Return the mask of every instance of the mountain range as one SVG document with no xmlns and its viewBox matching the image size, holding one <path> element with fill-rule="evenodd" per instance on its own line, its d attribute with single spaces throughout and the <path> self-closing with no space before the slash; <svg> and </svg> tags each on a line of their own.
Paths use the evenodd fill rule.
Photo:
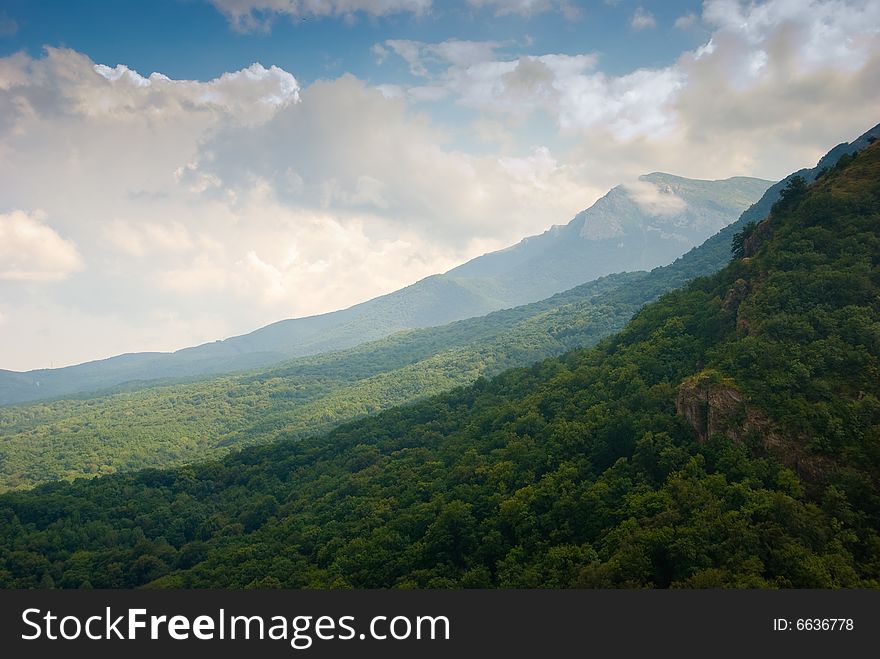
<svg viewBox="0 0 880 659">
<path fill-rule="evenodd" d="M 642 307 L 620 332 L 598 344 L 353 422 L 322 435 L 281 440 L 196 465 L 52 484 L 0 496 L 0 587 L 439 588 L 497 587 L 880 588 L 880 359 L 880 230 L 880 146 L 871 135 L 862 148 L 840 153 L 812 173 L 789 176 L 758 223 L 746 214 L 711 245 L 688 254 L 698 264 L 734 235 L 742 248 L 717 274 L 698 278 Z"/>
<path fill-rule="evenodd" d="M 836 147 L 813 168 L 800 170 L 772 187 L 736 221 L 668 265 L 650 271 L 607 276 L 540 301 L 437 327 L 405 331 L 348 349 L 298 358 L 274 366 L 186 383 L 115 388 L 111 394 L 0 409 L 0 490 L 30 487 L 38 483 L 86 475 L 93 476 L 146 467 L 168 467 L 217 456 L 239 447 L 270 442 L 281 437 L 300 439 L 326 431 L 340 423 L 432 395 L 576 348 L 588 346 L 620 330 L 641 306 L 695 278 L 715 273 L 730 260 L 732 236 L 751 222 L 766 216 L 794 175 L 811 180 L 849 151 L 866 146 L 872 131 L 845 147 Z"/>
<path fill-rule="evenodd" d="M 631 184 L 618 186 L 564 226 L 557 226 L 507 249 L 478 257 L 444 274 L 432 276 L 397 291 L 337 312 L 277 322 L 247 334 L 170 353 L 133 353 L 63 368 L 17 372 L 0 370 L 0 405 L 94 392 L 128 382 L 130 387 L 143 386 L 155 380 L 171 380 L 227 373 L 279 363 L 292 358 L 348 348 L 407 329 L 436 326 L 539 300 L 610 273 L 648 269 L 668 263 L 733 221 L 768 188 L 771 182 L 742 176 L 720 181 L 693 180 L 654 172 Z"/>
</svg>

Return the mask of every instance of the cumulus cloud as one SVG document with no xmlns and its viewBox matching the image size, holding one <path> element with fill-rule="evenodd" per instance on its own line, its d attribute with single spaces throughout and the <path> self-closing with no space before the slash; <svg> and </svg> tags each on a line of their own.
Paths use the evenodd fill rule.
<svg viewBox="0 0 880 659">
<path fill-rule="evenodd" d="M 94 70 L 109 83 L 109 88 L 92 79 L 92 95 L 79 97 L 79 110 L 103 114 L 138 113 L 148 110 L 154 113 L 166 114 L 180 112 L 183 105 L 223 111 L 246 121 L 259 120 L 271 115 L 277 108 L 298 101 L 299 85 L 293 76 L 275 65 L 268 68 L 256 63 L 245 69 L 225 74 L 207 82 L 172 80 L 160 73 L 153 73 L 146 78 L 122 64 L 112 67 L 101 64 L 94 65 Z"/>
<path fill-rule="evenodd" d="M 56 234 L 76 243 L 90 266 L 71 279 L 56 282 L 39 300 L 17 293 L 17 283 L 0 278 L 0 289 L 8 319 L 0 335 L 0 366 L 45 366 L 42 339 L 10 353 L 29 318 L 51 342 L 56 324 L 73 325 L 68 356 L 52 353 L 55 366 L 132 350 L 177 348 L 254 329 L 275 320 L 335 310 L 396 289 L 569 218 L 603 191 L 583 183 L 583 172 L 539 148 L 518 156 L 474 155 L 455 149 L 448 129 L 413 111 L 407 99 L 348 76 L 293 90 L 267 67 L 250 67 L 259 75 L 222 76 L 215 85 L 145 76 L 120 65 L 104 67 L 71 50 L 50 50 L 40 59 L 19 55 L 0 60 L 0 123 L 0 179 L 4 180 L 2 204 L 11 208 L 45 208 Z M 290 95 L 281 104 L 261 101 L 286 89 Z M 445 57 L 456 58 L 454 46 L 437 49 Z M 259 121 L 248 115 L 248 106 L 263 112 Z"/>
<path fill-rule="evenodd" d="M 0 96 L 0 106 L 6 125 L 38 117 L 77 116 L 123 121 L 127 118 L 141 124 L 146 116 L 152 121 L 176 121 L 182 116 L 200 116 L 206 120 L 226 116 L 250 123 L 265 119 L 281 107 L 298 100 L 299 84 L 292 75 L 275 66 L 267 68 L 258 63 L 240 71 L 227 73 L 211 81 L 172 80 L 160 73 L 153 73 L 146 77 L 120 63 L 114 67 L 93 63 L 87 56 L 69 49 L 48 47 L 44 58 L 32 58 L 22 52 L 0 60 L 0 91 L 8 92 Z"/>
<path fill-rule="evenodd" d="M 45 216 L 39 212 L 31 214 L 19 210 L 0 215 L 0 280 L 20 282 L 48 282 L 59 281 L 82 269 L 83 265 L 82 259 L 74 243 L 61 237 L 56 231 L 45 223 Z"/>
<path fill-rule="evenodd" d="M 350 75 L 337 80 L 317 82 L 303 92 L 301 102 L 285 108 L 264 124 L 251 127 L 227 127 L 204 142 L 200 149 L 211 158 L 202 158 L 198 173 L 219 180 L 217 191 L 206 194 L 228 195 L 230 191 L 239 199 L 260 188 L 289 206 L 334 212 L 340 217 L 373 215 L 370 225 L 379 233 L 416 230 L 429 239 L 461 250 L 473 240 L 515 238 L 518 231 L 543 228 L 544 220 L 535 218 L 534 210 L 543 208 L 543 216 L 576 211 L 585 196 L 572 181 L 572 170 L 558 163 L 548 169 L 546 160 L 534 160 L 535 178 L 528 194 L 521 179 L 497 156 L 473 156 L 444 147 L 449 137 L 423 115 L 410 113 L 405 100 L 370 87 Z M 545 189 L 551 180 L 559 186 L 555 196 Z"/>
<path fill-rule="evenodd" d="M 219 300 L 232 298 L 270 309 L 285 308 L 291 317 L 336 310 L 350 303 L 398 288 L 401 271 L 409 269 L 415 278 L 427 276 L 449 262 L 428 247 L 416 232 L 393 232 L 384 237 L 371 236 L 376 220 L 368 216 L 352 216 L 342 220 L 330 212 L 294 210 L 276 201 L 261 200 L 246 214 L 253 222 L 258 212 L 267 230 L 254 235 L 251 231 L 245 246 L 238 250 L 228 242 L 219 250 L 198 252 L 194 257 L 162 271 L 156 282 L 162 289 L 183 299 L 206 296 Z"/>
<path fill-rule="evenodd" d="M 713 31 L 710 41 L 664 68 L 638 70 L 615 76 L 603 72 L 596 56 L 545 55 L 451 63 L 436 72 L 426 67 L 427 86 L 446 88 L 458 104 L 518 122 L 539 112 L 550 118 L 566 136 L 579 140 L 575 149 L 588 162 L 609 145 L 609 156 L 624 165 L 659 157 L 664 167 L 679 166 L 681 172 L 698 172 L 708 162 L 714 163 L 720 174 L 753 173 L 767 177 L 780 176 L 821 154 L 832 141 L 848 137 L 877 122 L 875 109 L 880 101 L 880 46 L 880 3 L 863 0 L 774 0 L 758 3 L 736 0 L 709 0 L 704 3 L 702 22 Z M 696 22 L 697 16 L 686 15 L 677 21 L 679 28 Z M 763 157 L 764 167 L 758 165 L 758 153 L 778 152 L 774 160 Z M 845 118 L 839 114 L 841 105 L 850 109 Z M 691 154 L 691 164 L 678 154 Z M 422 43 L 417 52 L 425 52 L 428 46 Z"/>
<path fill-rule="evenodd" d="M 815 67 L 825 68 L 832 67 L 853 71 L 863 66 L 876 48 L 876 38 L 880 30 L 880 4 L 872 0 L 774 0 L 760 4 L 738 0 L 707 0 L 704 5 L 703 20 L 718 31 L 720 38 L 733 38 L 759 52 L 775 51 L 777 59 L 784 57 L 787 51 L 797 56 L 787 63 L 800 72 L 808 72 Z"/>
<path fill-rule="evenodd" d="M 876 3 L 850 1 L 753 3 L 709 0 L 700 17 L 712 40 L 665 67 L 609 74 L 595 53 L 507 55 L 512 47 L 488 41 L 381 42 L 372 55 L 403 58 L 415 73 L 414 84 L 370 85 L 349 75 L 301 88 L 292 73 L 259 64 L 205 82 L 170 80 L 161 74 L 143 75 L 119 63 L 97 63 L 72 50 L 50 49 L 39 59 L 21 53 L 0 59 L 0 203 L 4 209 L 45 209 L 46 216 L 27 213 L 15 223 L 48 230 L 30 249 L 54 246 L 61 256 L 22 259 L 23 250 L 0 254 L 0 295 L 6 320 L 0 332 L 0 367 L 45 365 L 46 344 L 78 346 L 53 357 L 56 365 L 136 349 L 172 349 L 249 330 L 275 320 L 332 310 L 390 291 L 568 219 L 614 185 L 653 170 L 700 178 L 748 174 L 774 179 L 813 162 L 831 146 L 875 124 L 880 103 L 880 18 Z M 671 213 L 678 201 L 661 191 L 636 185 L 631 192 L 657 214 Z M 443 103 L 456 103 L 463 122 L 443 124 L 427 114 L 439 102 L 437 117 L 447 117 Z M 53 282 L 49 285 L 22 285 L 24 271 L 30 281 Z M 60 341 L 59 326 L 76 340 Z"/>
<path fill-rule="evenodd" d="M 631 19 L 630 24 L 633 29 L 639 30 L 656 27 L 656 20 L 651 12 L 640 6 L 635 11 Z"/>
<path fill-rule="evenodd" d="M 649 133 L 663 134 L 671 130 L 676 117 L 670 106 L 684 83 L 684 75 L 678 68 L 640 69 L 626 75 L 613 76 L 594 70 L 598 61 L 597 54 L 525 56 L 509 60 L 493 59 L 496 44 L 488 43 L 462 48 L 459 44 L 426 44 L 419 42 L 385 43 L 408 62 L 413 73 L 432 80 L 433 97 L 410 93 L 426 85 L 408 90 L 414 101 L 446 97 L 438 90 L 446 90 L 461 105 L 478 110 L 522 119 L 539 110 L 554 118 L 562 131 L 581 131 L 597 126 L 607 127 L 614 135 L 624 139 Z M 433 75 L 426 64 L 428 53 L 443 64 L 441 71 Z"/>
<path fill-rule="evenodd" d="M 761 149 L 783 149 L 785 143 L 804 159 L 807 152 L 816 157 L 841 138 L 850 138 L 878 122 L 877 109 L 880 98 L 880 4 L 872 2 L 825 2 L 795 3 L 784 0 L 757 5 L 719 0 L 705 4 L 703 20 L 716 28 L 709 43 L 696 52 L 683 55 L 678 64 L 688 81 L 675 102 L 680 124 L 689 139 L 698 143 L 711 142 L 723 136 L 729 158 L 740 156 L 744 172 L 754 168 L 755 155 Z M 839 111 L 846 106 L 845 116 Z"/>
<path fill-rule="evenodd" d="M 227 19 L 233 28 L 239 31 L 268 30 L 276 17 L 285 16 L 291 19 L 299 19 L 315 17 L 341 17 L 350 18 L 360 13 L 375 17 L 404 13 L 423 14 L 431 8 L 432 0 L 209 0 Z"/>
</svg>

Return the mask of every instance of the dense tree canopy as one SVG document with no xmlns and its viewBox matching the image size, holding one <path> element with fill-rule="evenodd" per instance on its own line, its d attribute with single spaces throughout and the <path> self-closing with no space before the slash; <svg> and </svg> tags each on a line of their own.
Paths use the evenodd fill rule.
<svg viewBox="0 0 880 659">
<path fill-rule="evenodd" d="M 112 392 L 106 395 L 0 408 L 0 491 L 30 487 L 41 482 L 85 476 L 96 476 L 148 467 L 167 467 L 219 456 L 234 448 L 273 441 L 281 436 L 299 438 L 324 432 L 340 423 L 441 392 L 575 348 L 593 345 L 600 339 L 620 330 L 641 306 L 693 278 L 715 272 L 725 264 L 733 225 L 670 265 L 646 272 L 618 274 L 602 278 L 541 301 L 440 327 L 409 331 L 347 350 L 302 358 L 275 367 L 199 381 L 158 386 Z"/>
<path fill-rule="evenodd" d="M 880 586 L 880 183 L 880 149 L 876 144 L 831 170 L 755 228 L 755 252 L 642 308 L 621 333 L 592 349 L 582 349 L 346 425 L 326 435 L 250 448 L 216 462 L 50 485 L 0 496 L 0 582 L 3 586 L 302 587 L 572 587 L 827 587 Z"/>
</svg>

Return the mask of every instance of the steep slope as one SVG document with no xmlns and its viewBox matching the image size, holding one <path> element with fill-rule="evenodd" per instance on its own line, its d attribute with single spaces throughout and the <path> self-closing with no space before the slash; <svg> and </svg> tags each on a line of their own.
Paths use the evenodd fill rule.
<svg viewBox="0 0 880 659">
<path fill-rule="evenodd" d="M 408 331 L 348 350 L 297 359 L 278 366 L 207 380 L 113 393 L 104 396 L 0 408 L 0 491 L 63 478 L 94 476 L 146 467 L 168 467 L 224 454 L 231 448 L 272 441 L 281 433 L 295 438 L 315 434 L 348 420 L 473 382 L 479 377 L 561 353 L 573 347 L 589 345 L 621 328 L 655 287 L 635 287 L 648 273 L 634 273 L 609 276 L 540 302 L 436 328 Z M 634 293 L 623 295 L 619 291 L 632 288 Z"/>
<path fill-rule="evenodd" d="M 556 226 L 539 236 L 531 237 L 508 249 L 483 256 L 448 272 L 447 276 L 466 286 L 489 292 L 506 304 L 529 302 L 611 272 L 647 270 L 669 263 L 689 249 L 698 245 L 727 225 L 766 191 L 769 181 L 740 177 L 719 181 L 692 180 L 661 173 L 641 176 L 637 184 L 617 186 L 565 226 Z"/>
<path fill-rule="evenodd" d="M 5 586 L 258 586 L 464 587 L 489 586 L 880 587 L 880 217 L 880 144 L 874 144 L 825 173 L 808 189 L 792 181 L 770 215 L 751 235 L 746 257 L 643 308 L 619 335 L 591 350 L 581 350 L 339 428 L 329 436 L 250 449 L 217 463 L 53 486 L 0 496 L 0 582 Z"/>
<path fill-rule="evenodd" d="M 409 331 L 350 349 L 299 359 L 274 367 L 192 383 L 135 389 L 103 397 L 0 409 L 0 491 L 63 478 L 100 475 L 146 467 L 168 467 L 220 455 L 232 449 L 271 441 L 281 434 L 298 438 L 323 432 L 342 422 L 431 395 L 577 347 L 591 346 L 602 337 L 620 330 L 640 306 L 694 278 L 714 273 L 729 260 L 732 235 L 761 211 L 766 215 L 783 186 L 776 184 L 736 222 L 669 265 L 649 272 L 609 276 L 542 301 L 435 328 Z M 795 173 L 811 179 L 836 158 L 868 143 L 864 135 L 848 150 L 838 145 L 813 169 Z"/>
<path fill-rule="evenodd" d="M 720 181 L 696 181 L 663 174 L 646 175 L 635 189 L 619 186 L 587 211 L 578 215 L 570 224 L 525 241 L 512 248 L 480 257 L 446 274 L 432 276 L 393 293 L 335 312 L 311 317 L 281 321 L 247 334 L 171 353 L 132 354 L 60 369 L 43 369 L 24 373 L 0 371 L 0 405 L 74 395 L 128 383 L 131 388 L 155 380 L 168 380 L 225 373 L 271 365 L 292 358 L 352 347 L 406 329 L 435 326 L 535 301 L 613 272 L 632 271 L 666 264 L 737 218 L 767 187 L 771 182 L 741 177 Z"/>
</svg>

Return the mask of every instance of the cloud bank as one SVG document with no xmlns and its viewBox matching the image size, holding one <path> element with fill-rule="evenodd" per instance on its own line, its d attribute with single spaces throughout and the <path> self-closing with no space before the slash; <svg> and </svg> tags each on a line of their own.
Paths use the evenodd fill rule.
<svg viewBox="0 0 880 659">
<path fill-rule="evenodd" d="M 81 256 L 73 243 L 63 238 L 54 230 L 44 223 L 44 217 L 42 213 L 29 214 L 20 210 L 0 215 L 0 280 L 23 282 L 47 282 L 63 280 L 83 267 Z"/>
<path fill-rule="evenodd" d="M 708 30 L 707 42 L 666 65 L 610 74 L 600 53 L 541 52 L 491 41 L 383 39 L 363 56 L 402 63 L 404 79 L 366 81 L 348 75 L 303 86 L 292 72 L 265 61 L 200 82 L 135 71 L 124 63 L 95 61 L 71 49 L 49 48 L 40 58 L 18 53 L 0 59 L 0 293 L 4 321 L 0 327 L 0 369 L 57 366 L 134 350 L 168 350 L 241 333 L 276 320 L 337 309 L 395 289 L 569 219 L 612 186 L 653 170 L 716 179 L 739 174 L 775 178 L 812 163 L 829 148 L 877 123 L 880 104 L 880 6 L 877 2 L 776 0 L 764 3 L 709 0 L 700 15 L 679 22 L 679 28 Z M 241 26 L 272 16 L 431 15 L 429 2 L 217 2 Z M 563 9 L 564 2 L 475 3 L 475 8 L 526 16 Z M 634 195 L 662 215 L 677 203 L 654 190 L 636 189 Z"/>
</svg>

